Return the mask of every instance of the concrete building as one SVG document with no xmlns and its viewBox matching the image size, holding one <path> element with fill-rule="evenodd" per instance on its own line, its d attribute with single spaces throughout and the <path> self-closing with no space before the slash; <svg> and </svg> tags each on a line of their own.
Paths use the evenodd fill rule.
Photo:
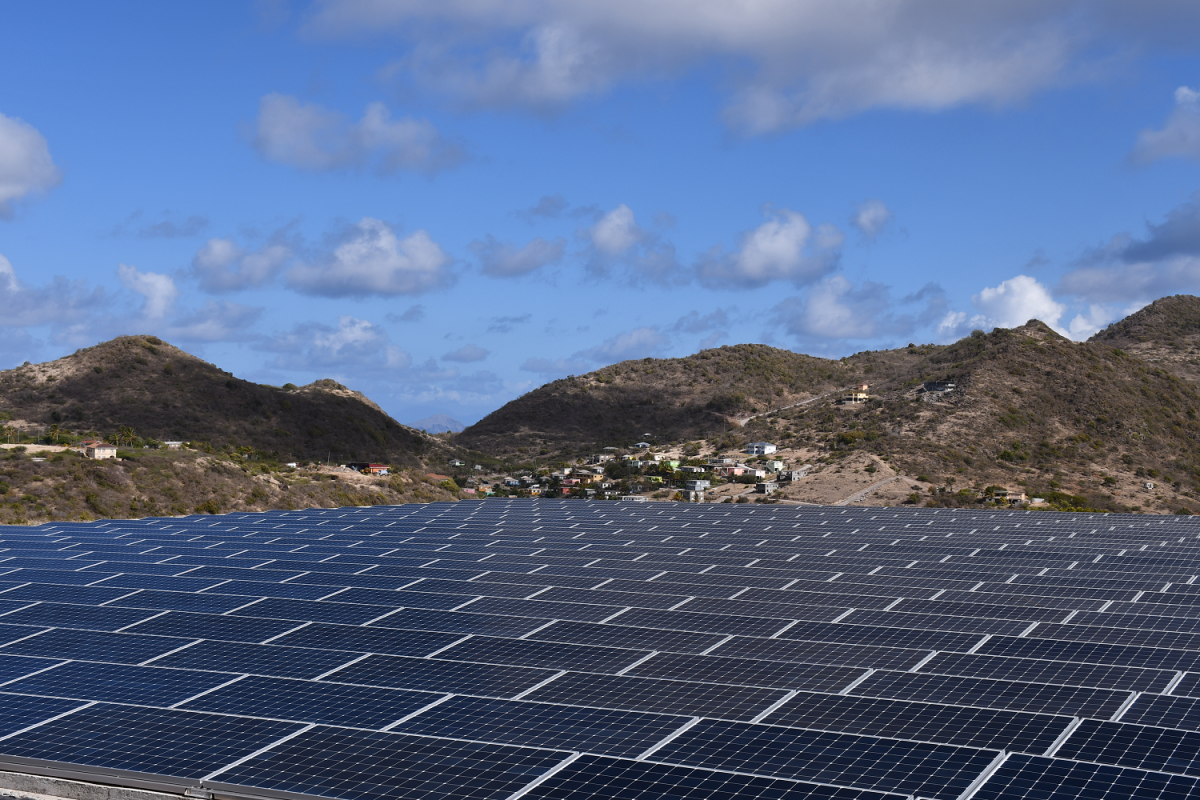
<svg viewBox="0 0 1200 800">
<path fill-rule="evenodd" d="M 116 458 L 117 454 L 117 446 L 102 442 L 89 442 L 85 448 L 85 455 L 89 458 L 99 460 Z"/>
<path fill-rule="evenodd" d="M 777 445 L 766 442 L 754 442 L 747 445 L 745 452 L 752 455 L 768 455 L 777 451 Z"/>
</svg>

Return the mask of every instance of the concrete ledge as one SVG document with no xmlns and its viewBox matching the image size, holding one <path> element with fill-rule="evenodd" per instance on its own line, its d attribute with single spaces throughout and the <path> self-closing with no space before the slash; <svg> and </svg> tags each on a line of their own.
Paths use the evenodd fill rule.
<svg viewBox="0 0 1200 800">
<path fill-rule="evenodd" d="M 13 772 L 0 771 L 0 798 L 9 797 L 25 800 L 109 800 L 180 800 L 180 795 L 176 795 L 128 788 Z"/>
</svg>

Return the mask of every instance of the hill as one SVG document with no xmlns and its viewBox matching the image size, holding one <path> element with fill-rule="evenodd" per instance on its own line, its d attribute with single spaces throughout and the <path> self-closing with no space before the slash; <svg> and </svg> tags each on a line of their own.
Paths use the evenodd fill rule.
<svg viewBox="0 0 1200 800">
<path fill-rule="evenodd" d="M 320 468 L 292 469 L 269 461 L 246 458 L 244 454 L 156 450 L 121 450 L 119 459 L 94 461 L 62 448 L 6 447 L 0 450 L 0 524 L 23 524 L 54 520 L 86 520 L 98 518 L 132 518 L 278 509 L 377 505 L 457 499 L 458 493 L 420 470 L 401 469 L 389 476 L 371 477 L 347 470 Z"/>
<path fill-rule="evenodd" d="M 1186 358 L 1160 364 L 1164 350 L 1194 351 L 1188 333 L 1176 333 L 1179 348 L 1163 335 L 1200 329 L 1200 299 L 1167 298 L 1087 343 L 1072 343 L 1036 319 L 1018 328 L 975 333 L 951 345 L 923 345 L 827 360 L 756 345 L 719 348 L 681 359 L 631 361 L 547 385 L 514 401 L 456 437 L 461 444 L 495 450 L 524 448 L 524 457 L 552 461 L 569 460 L 606 445 L 628 447 L 648 433 L 661 450 L 687 455 L 740 451 L 746 442 L 764 440 L 779 444 L 788 462 L 817 464 L 813 487 L 833 475 L 861 475 L 864 488 L 875 478 L 897 476 L 904 492 L 891 498 L 868 497 L 861 502 L 916 502 L 949 505 L 973 503 L 979 491 L 993 484 L 1046 497 L 1058 508 L 1171 511 L 1200 505 L 1200 392 L 1182 365 L 1192 366 Z M 868 403 L 835 405 L 840 390 L 862 381 L 870 384 Z M 832 503 L 834 496 L 791 487 L 784 497 Z M 956 389 L 948 393 L 924 392 L 926 382 L 952 382 Z"/>
<path fill-rule="evenodd" d="M 499 455 L 559 453 L 606 445 L 624 446 L 646 437 L 663 441 L 703 437 L 730 427 L 731 419 L 797 402 L 844 385 L 853 375 L 845 364 L 761 345 L 747 344 L 707 350 L 685 358 L 628 360 L 585 375 L 558 380 L 532 391 L 493 412 L 454 438 L 460 445 Z"/>
<path fill-rule="evenodd" d="M 412 423 L 412 427 L 432 434 L 445 433 L 456 433 L 461 432 L 465 428 L 464 424 L 453 418 L 444 414 L 437 414 L 422 419 Z"/>
<path fill-rule="evenodd" d="M 1089 341 L 1119 348 L 1194 383 L 1200 384 L 1200 298 L 1188 295 L 1178 295 L 1162 298 L 1095 334 Z"/>
<path fill-rule="evenodd" d="M 282 461 L 368 460 L 416 467 L 428 460 L 443 462 L 453 447 L 436 438 L 398 423 L 365 396 L 326 378 L 305 386 L 272 387 L 242 380 L 153 336 L 123 336 L 44 364 L 30 364 L 0 372 L 0 409 L 15 427 L 48 429 L 52 425 L 80 434 L 89 432 L 103 436 L 127 426 L 142 438 L 204 442 L 217 449 L 248 447 Z"/>
</svg>

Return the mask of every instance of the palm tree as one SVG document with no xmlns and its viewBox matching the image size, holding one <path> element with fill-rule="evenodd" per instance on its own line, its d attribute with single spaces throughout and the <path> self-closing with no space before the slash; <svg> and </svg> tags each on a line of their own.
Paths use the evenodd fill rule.
<svg viewBox="0 0 1200 800">
<path fill-rule="evenodd" d="M 60 425 L 56 423 L 49 426 L 48 432 L 51 437 L 52 435 L 56 444 L 59 438 L 60 430 Z"/>
<path fill-rule="evenodd" d="M 118 444 L 124 441 L 131 445 L 136 437 L 135 430 L 130 426 L 121 426 L 117 431 Z"/>
</svg>

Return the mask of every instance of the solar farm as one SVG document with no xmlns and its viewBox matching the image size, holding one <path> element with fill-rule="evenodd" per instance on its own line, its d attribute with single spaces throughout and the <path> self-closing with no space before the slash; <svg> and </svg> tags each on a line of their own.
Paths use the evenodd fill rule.
<svg viewBox="0 0 1200 800">
<path fill-rule="evenodd" d="M 669 798 L 673 800 L 1182 798 L 1200 796 L 1200 525 L 1196 518 L 953 510 L 495 500 L 482 502 L 51 524 L 0 531 L 0 770 L 206 798 L 297 798 L 455 800 Z"/>
</svg>

